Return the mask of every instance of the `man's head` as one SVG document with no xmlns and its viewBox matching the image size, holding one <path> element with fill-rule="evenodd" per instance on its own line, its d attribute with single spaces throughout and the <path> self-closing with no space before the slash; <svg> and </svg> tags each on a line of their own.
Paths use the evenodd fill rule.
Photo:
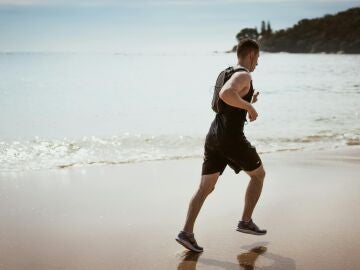
<svg viewBox="0 0 360 270">
<path fill-rule="evenodd" d="M 251 39 L 242 39 L 237 46 L 237 51 L 238 63 L 242 66 L 246 68 L 251 72 L 254 71 L 257 64 L 258 59 L 260 50 L 259 45 L 255 40 Z"/>
</svg>

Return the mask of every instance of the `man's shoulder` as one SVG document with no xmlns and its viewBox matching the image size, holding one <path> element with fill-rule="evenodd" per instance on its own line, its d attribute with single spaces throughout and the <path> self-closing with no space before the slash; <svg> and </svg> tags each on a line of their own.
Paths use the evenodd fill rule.
<svg viewBox="0 0 360 270">
<path fill-rule="evenodd" d="M 232 77 L 234 80 L 249 81 L 249 83 L 252 79 L 251 74 L 245 70 L 240 70 L 242 71 L 235 72 L 232 76 Z"/>
<path fill-rule="evenodd" d="M 238 72 L 234 74 L 233 75 L 229 80 L 229 84 L 233 87 L 237 89 L 242 89 L 245 87 L 249 87 L 251 83 L 252 79 L 250 74 L 248 72 L 244 71 L 245 72 Z"/>
</svg>

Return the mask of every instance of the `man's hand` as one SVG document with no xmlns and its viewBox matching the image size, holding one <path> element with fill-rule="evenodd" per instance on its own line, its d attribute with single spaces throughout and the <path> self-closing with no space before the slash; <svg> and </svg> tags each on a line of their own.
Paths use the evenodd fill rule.
<svg viewBox="0 0 360 270">
<path fill-rule="evenodd" d="M 253 96 L 252 99 L 251 103 L 255 103 L 257 100 L 257 96 L 258 98 L 259 93 L 260 92 L 256 91 Z"/>
<path fill-rule="evenodd" d="M 248 111 L 250 122 L 255 121 L 257 118 L 258 114 L 253 106 L 252 107 L 251 103 L 248 109 Z"/>
</svg>

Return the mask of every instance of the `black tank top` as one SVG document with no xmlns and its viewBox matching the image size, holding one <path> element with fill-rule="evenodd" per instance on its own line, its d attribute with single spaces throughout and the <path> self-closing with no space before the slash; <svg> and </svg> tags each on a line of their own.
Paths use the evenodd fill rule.
<svg viewBox="0 0 360 270">
<path fill-rule="evenodd" d="M 233 137 L 238 135 L 243 137 L 243 130 L 245 122 L 247 121 L 246 118 L 247 111 L 227 104 L 221 99 L 218 101 L 221 102 L 222 109 L 222 113 L 217 113 L 210 127 L 208 135 L 211 135 L 217 137 L 217 139 L 224 138 Z M 250 81 L 250 88 L 247 94 L 242 98 L 250 103 L 254 92 L 252 81 Z"/>
</svg>

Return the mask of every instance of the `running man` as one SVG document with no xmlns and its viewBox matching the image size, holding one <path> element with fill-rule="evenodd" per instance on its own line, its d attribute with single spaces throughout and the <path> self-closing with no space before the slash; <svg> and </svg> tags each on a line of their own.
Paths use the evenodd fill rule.
<svg viewBox="0 0 360 270">
<path fill-rule="evenodd" d="M 265 171 L 261 160 L 255 148 L 246 138 L 243 131 L 247 113 L 250 121 L 255 121 L 258 116 L 257 112 L 251 103 L 256 103 L 259 92 L 254 93 L 251 75 L 257 65 L 259 54 L 259 46 L 256 41 L 249 39 L 245 39 L 238 44 L 237 49 L 237 54 L 238 62 L 235 68 L 241 70 L 236 72 L 225 82 L 220 91 L 218 104 L 222 108 L 220 113 L 217 113 L 211 125 L 205 141 L 201 181 L 198 189 L 191 199 L 189 206 L 185 224 L 182 231 L 177 236 L 176 241 L 188 249 L 197 252 L 202 252 L 203 248 L 197 244 L 193 231 L 194 224 L 200 210 L 207 196 L 212 192 L 219 177 L 223 172 L 227 164 L 234 170 L 237 175 L 243 169 L 250 177 L 250 181 L 246 190 L 245 201 L 242 218 L 238 223 L 236 231 L 245 233 L 258 235 L 262 235 L 266 234 L 266 230 L 262 230 L 253 222 L 252 217 L 253 211 L 260 196 L 265 175 Z"/>
</svg>

